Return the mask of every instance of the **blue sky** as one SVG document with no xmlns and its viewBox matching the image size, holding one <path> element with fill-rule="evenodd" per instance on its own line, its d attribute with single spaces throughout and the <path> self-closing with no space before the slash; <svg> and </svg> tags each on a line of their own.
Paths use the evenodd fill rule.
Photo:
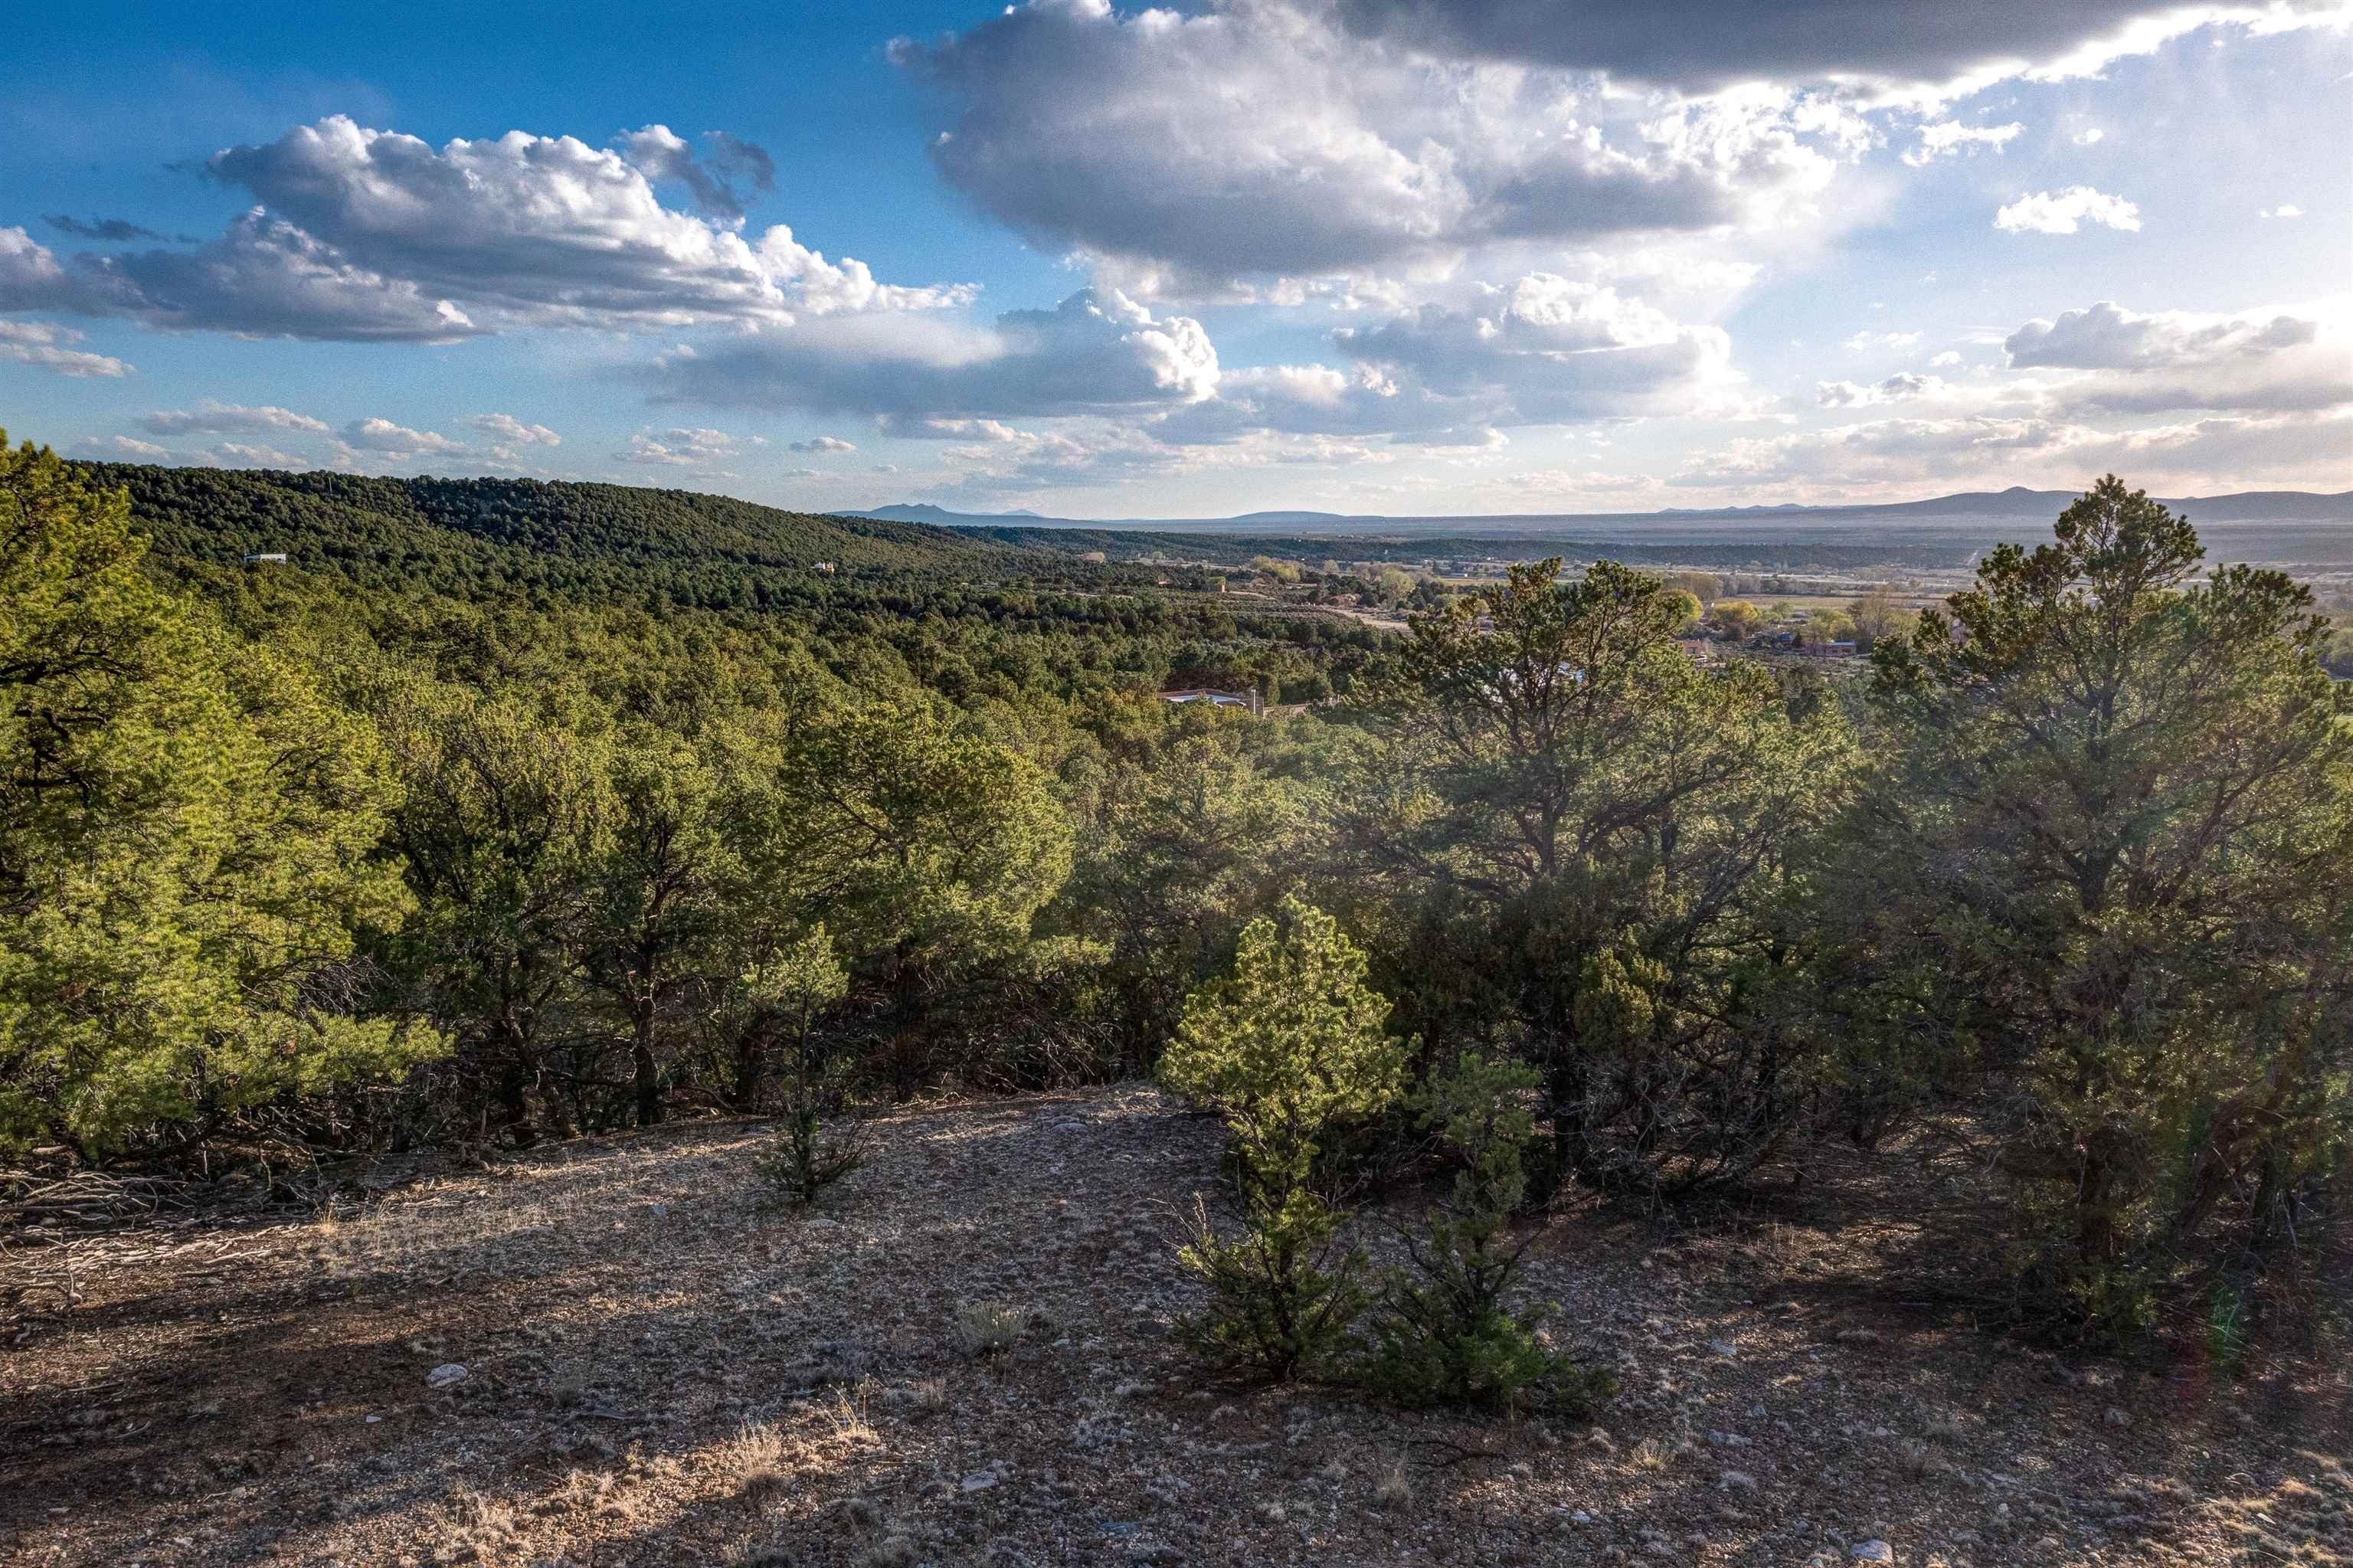
<svg viewBox="0 0 2353 1568">
<path fill-rule="evenodd" d="M 1884 2 L 1862 24 L 1835 0 L 1533 5 L 1504 0 L 1230 0 L 1164 10 L 1041 0 L 1020 6 L 903 4 L 651 17 L 641 9 L 84 5 L 23 24 L 0 75 L 0 423 L 78 455 L 382 472 L 522 473 L 704 488 L 812 510 L 923 499 L 963 509 L 1180 517 L 1277 506 L 1413 513 L 1537 512 L 1909 496 L 1990 484 L 2079 485 L 2110 469 L 2167 493 L 2353 484 L 2353 47 L 2343 6 Z"/>
</svg>

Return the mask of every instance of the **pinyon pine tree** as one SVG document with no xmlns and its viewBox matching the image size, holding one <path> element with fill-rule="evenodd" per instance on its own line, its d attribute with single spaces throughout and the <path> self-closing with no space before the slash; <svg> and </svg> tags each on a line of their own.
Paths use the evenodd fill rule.
<svg viewBox="0 0 2353 1568">
<path fill-rule="evenodd" d="M 48 450 L 0 446 L 0 1149 L 55 1138 L 90 1156 L 188 1143 L 272 1097 L 402 1069 L 440 1047 L 435 1033 L 357 1016 L 364 983 L 353 959 L 354 927 L 396 926 L 408 903 L 396 869 L 373 856 L 394 791 L 371 729 L 327 703 L 297 661 L 278 649 L 240 643 L 144 576 L 124 493 L 92 491 Z"/>
<path fill-rule="evenodd" d="M 1390 1005 L 1366 984 L 1366 959 L 1331 917 L 1294 898 L 1284 900 L 1277 919 L 1259 918 L 1244 928 L 1231 970 L 1192 993 L 1176 1041 L 1162 1060 L 1160 1080 L 1174 1092 L 1220 1112 L 1231 1135 L 1234 1194 L 1244 1228 L 1233 1240 L 1218 1237 L 1198 1208 L 1197 1234 L 1182 1255 L 1211 1287 L 1212 1305 L 1188 1331 L 1199 1350 L 1224 1361 L 1255 1365 L 1281 1378 L 1313 1367 L 1332 1354 L 1365 1302 L 1362 1255 L 1334 1242 L 1339 1217 L 1316 1184 L 1318 1156 L 1326 1136 L 1340 1124 L 1373 1117 L 1399 1097 L 1409 1045 L 1383 1032 Z"/>
</svg>

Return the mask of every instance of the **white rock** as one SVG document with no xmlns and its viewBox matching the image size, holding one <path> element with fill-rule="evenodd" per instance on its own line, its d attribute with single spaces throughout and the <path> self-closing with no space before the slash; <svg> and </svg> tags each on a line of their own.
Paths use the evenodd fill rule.
<svg viewBox="0 0 2353 1568">
<path fill-rule="evenodd" d="M 427 1375 L 426 1382 L 428 1388 L 437 1389 L 446 1388 L 466 1380 L 470 1375 L 469 1369 L 464 1364 L 451 1362 L 440 1365 L 431 1370 Z"/>
<path fill-rule="evenodd" d="M 967 1475 L 961 1481 L 962 1489 L 968 1493 L 995 1488 L 999 1482 L 999 1476 L 992 1471 L 983 1470 Z"/>
<path fill-rule="evenodd" d="M 1850 1548 L 1850 1556 L 1856 1562 L 1892 1564 L 1895 1562 L 1895 1555 L 1890 1545 L 1883 1540 L 1872 1539 L 1855 1544 Z"/>
</svg>

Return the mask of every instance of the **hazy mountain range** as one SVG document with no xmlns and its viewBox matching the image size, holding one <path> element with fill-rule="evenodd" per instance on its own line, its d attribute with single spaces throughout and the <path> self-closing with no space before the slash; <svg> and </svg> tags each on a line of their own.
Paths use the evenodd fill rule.
<svg viewBox="0 0 2353 1568">
<path fill-rule="evenodd" d="M 1394 515 L 1276 510 L 1211 518 L 1150 517 L 1089 519 L 1051 516 L 1027 510 L 994 514 L 956 512 L 928 503 L 901 503 L 839 515 L 965 527 L 1016 523 L 1030 527 L 1130 528 L 1189 531 L 1472 534 L 1486 535 L 1556 532 L 1564 527 L 1660 524 L 1674 528 L 1730 523 L 1867 524 L 1883 520 L 1928 524 L 1946 520 L 1963 524 L 2005 518 L 2049 520 L 2075 498 L 2075 493 L 2021 487 L 1997 492 L 1960 493 L 1911 502 L 1830 506 L 1778 505 L 1714 508 L 1669 508 L 1642 513 Z M 2258 491 L 2204 497 L 2167 498 L 2163 503 L 2200 524 L 2231 523 L 2308 523 L 2353 524 L 2353 491 L 2327 494 L 2292 491 Z"/>
</svg>

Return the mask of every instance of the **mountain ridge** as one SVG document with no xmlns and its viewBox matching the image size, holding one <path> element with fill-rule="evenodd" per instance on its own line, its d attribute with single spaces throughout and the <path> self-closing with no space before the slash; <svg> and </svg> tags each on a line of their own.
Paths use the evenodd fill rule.
<svg viewBox="0 0 2353 1568">
<path fill-rule="evenodd" d="M 1410 527 L 1443 532 L 1476 532 L 1533 523 L 1555 524 L 1589 520 L 1622 524 L 1652 518 L 1684 523 L 1715 519 L 1860 521 L 1877 516 L 1915 519 L 1947 515 L 1958 518 L 2054 516 L 2081 493 L 2013 486 L 2000 492 L 1963 492 L 1905 502 L 1846 503 L 1817 506 L 1784 503 L 1704 508 L 1662 508 L 1646 512 L 1383 514 L 1273 509 L 1219 517 L 1126 517 L 1100 520 L 1030 513 L 965 513 L 927 503 L 904 503 L 829 515 L 953 527 L 990 526 L 1017 521 L 1024 526 L 1202 531 L 1303 524 L 1367 529 Z M 2170 510 L 2201 509 L 2211 521 L 2353 522 L 2353 491 L 2332 493 L 2264 489 L 2200 497 L 2158 498 Z"/>
</svg>

